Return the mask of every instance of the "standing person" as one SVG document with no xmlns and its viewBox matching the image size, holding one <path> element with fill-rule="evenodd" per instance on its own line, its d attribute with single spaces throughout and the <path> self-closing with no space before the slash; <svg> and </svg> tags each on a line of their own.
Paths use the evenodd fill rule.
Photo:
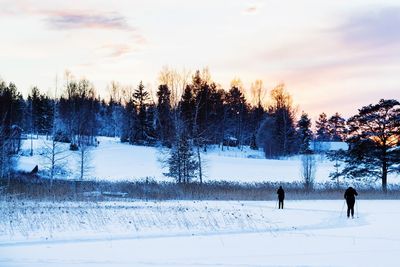
<svg viewBox="0 0 400 267">
<path fill-rule="evenodd" d="M 353 219 L 354 217 L 354 210 L 355 200 L 355 196 L 358 196 L 358 194 L 356 190 L 352 187 L 351 186 L 345 191 L 344 196 L 345 200 L 346 198 L 347 208 L 347 217 L 350 218 L 350 212 Z"/>
<path fill-rule="evenodd" d="M 285 194 L 284 190 L 283 189 L 281 185 L 277 191 L 279 203 L 279 209 L 283 208 L 281 209 L 283 209 Z"/>
</svg>

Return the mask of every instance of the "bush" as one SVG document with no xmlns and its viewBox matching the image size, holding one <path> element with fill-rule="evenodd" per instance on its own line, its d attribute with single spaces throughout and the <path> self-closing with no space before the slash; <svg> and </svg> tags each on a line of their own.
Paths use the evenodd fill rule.
<svg viewBox="0 0 400 267">
<path fill-rule="evenodd" d="M 76 144 L 71 143 L 70 146 L 70 150 L 73 151 L 78 151 L 79 149 L 78 145 Z"/>
</svg>

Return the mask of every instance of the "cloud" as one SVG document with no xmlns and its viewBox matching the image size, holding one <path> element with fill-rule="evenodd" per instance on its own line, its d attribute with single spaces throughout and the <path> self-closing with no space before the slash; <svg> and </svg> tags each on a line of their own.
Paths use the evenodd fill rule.
<svg viewBox="0 0 400 267">
<path fill-rule="evenodd" d="M 256 13 L 258 9 L 256 6 L 252 6 L 247 8 L 244 10 L 245 13 L 250 14 Z"/>
<path fill-rule="evenodd" d="M 86 9 L 76 9 L 64 8 L 60 6 L 35 4 L 36 2 L 16 0 L 9 2 L 4 9 L 0 9 L 0 16 L 31 16 L 43 21 L 47 29 L 58 31 L 96 30 L 101 31 L 106 31 L 115 33 L 118 41 L 110 44 L 107 40 L 103 46 L 97 49 L 99 51 L 102 58 L 118 58 L 130 53 L 146 45 L 147 41 L 144 35 L 135 27 L 130 24 L 127 17 L 118 12 L 110 12 L 106 10 Z M 121 39 L 126 41 L 126 44 L 121 44 Z M 90 35 L 86 35 L 90 38 Z"/>
<path fill-rule="evenodd" d="M 362 46 L 393 45 L 397 45 L 400 40 L 400 6 L 396 6 L 392 7 L 384 7 L 379 9 L 360 11 L 350 16 L 339 26 L 332 31 L 338 34 L 343 42 L 350 45 Z"/>
<path fill-rule="evenodd" d="M 82 12 L 73 12 L 54 12 L 50 13 L 46 21 L 49 26 L 53 29 L 61 30 L 80 29 L 114 29 L 130 31 L 136 30 L 128 24 L 126 18 L 122 16 L 117 13 L 105 13 L 89 14 Z"/>
<path fill-rule="evenodd" d="M 125 17 L 116 12 L 102 13 L 92 13 L 81 11 L 53 11 L 46 14 L 47 18 L 45 20 L 50 28 L 54 30 L 76 30 L 87 29 L 112 30 L 116 30 L 128 33 L 129 39 L 139 46 L 147 44 L 146 38 L 134 27 L 130 25 Z M 102 48 L 107 50 L 107 57 L 119 57 L 134 50 L 131 45 L 119 44 L 104 45 Z"/>
<path fill-rule="evenodd" d="M 107 58 L 117 58 L 129 53 L 131 53 L 134 49 L 133 47 L 127 44 L 110 44 L 106 45 L 103 45 L 100 49 L 101 53 L 105 54 Z"/>
<path fill-rule="evenodd" d="M 353 79 L 368 79 L 365 77 L 376 77 L 384 75 L 392 77 L 391 68 L 399 68 L 396 60 L 400 55 L 400 26 L 400 7 L 382 7 L 380 8 L 354 11 L 348 16 L 342 18 L 333 28 L 322 28 L 301 40 L 294 39 L 290 42 L 284 43 L 279 47 L 263 48 L 262 52 L 255 54 L 254 61 L 263 64 L 267 61 L 273 71 L 278 71 L 284 77 L 288 77 L 297 83 L 306 83 L 310 80 L 322 84 L 329 80 L 334 80 L 339 78 L 348 80 Z"/>
<path fill-rule="evenodd" d="M 41 17 L 46 24 L 53 30 L 63 30 L 86 29 L 102 29 L 119 30 L 131 32 L 137 32 L 137 29 L 129 24 L 127 18 L 117 12 L 108 12 L 92 10 L 72 9 L 67 9 L 60 7 L 41 6 L 35 3 L 27 1 L 14 0 L 7 4 L 4 8 L 0 9 L 0 15 L 5 16 L 30 16 Z"/>
</svg>

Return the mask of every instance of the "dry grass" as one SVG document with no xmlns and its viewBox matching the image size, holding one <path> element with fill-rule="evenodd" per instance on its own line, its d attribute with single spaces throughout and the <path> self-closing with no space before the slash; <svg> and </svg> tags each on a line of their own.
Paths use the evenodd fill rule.
<svg viewBox="0 0 400 267">
<path fill-rule="evenodd" d="M 54 180 L 51 187 L 49 180 L 20 173 L 9 181 L 0 181 L 1 195 L 16 198 L 51 200 L 92 200 L 97 201 L 123 199 L 166 200 L 174 199 L 179 200 L 275 200 L 277 188 L 282 185 L 286 192 L 286 198 L 295 200 L 312 199 L 342 199 L 346 185 L 337 186 L 335 183 L 316 184 L 313 190 L 305 190 L 303 183 L 277 183 L 273 182 L 253 183 L 215 182 L 183 184 L 177 184 L 173 182 L 156 182 L 150 179 L 139 181 L 122 181 L 118 182 L 96 181 Z M 383 193 L 380 188 L 363 185 L 359 185 L 355 188 L 359 191 L 359 197 L 365 199 L 400 199 L 400 186 L 391 186 L 387 193 Z"/>
</svg>

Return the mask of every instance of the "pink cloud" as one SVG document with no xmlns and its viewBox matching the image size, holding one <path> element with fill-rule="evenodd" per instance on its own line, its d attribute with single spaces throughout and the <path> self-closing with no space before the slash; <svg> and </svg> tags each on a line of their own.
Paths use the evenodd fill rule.
<svg viewBox="0 0 400 267">
<path fill-rule="evenodd" d="M 133 47 L 127 44 L 109 44 L 101 47 L 100 50 L 101 50 L 105 53 L 107 57 L 114 58 L 120 57 L 133 51 L 134 49 Z"/>
<path fill-rule="evenodd" d="M 45 20 L 49 26 L 53 29 L 60 30 L 83 29 L 113 29 L 129 31 L 134 31 L 135 29 L 128 24 L 125 18 L 117 13 L 90 13 L 79 11 L 56 11 L 52 12 L 47 13 L 48 18 Z"/>
</svg>

